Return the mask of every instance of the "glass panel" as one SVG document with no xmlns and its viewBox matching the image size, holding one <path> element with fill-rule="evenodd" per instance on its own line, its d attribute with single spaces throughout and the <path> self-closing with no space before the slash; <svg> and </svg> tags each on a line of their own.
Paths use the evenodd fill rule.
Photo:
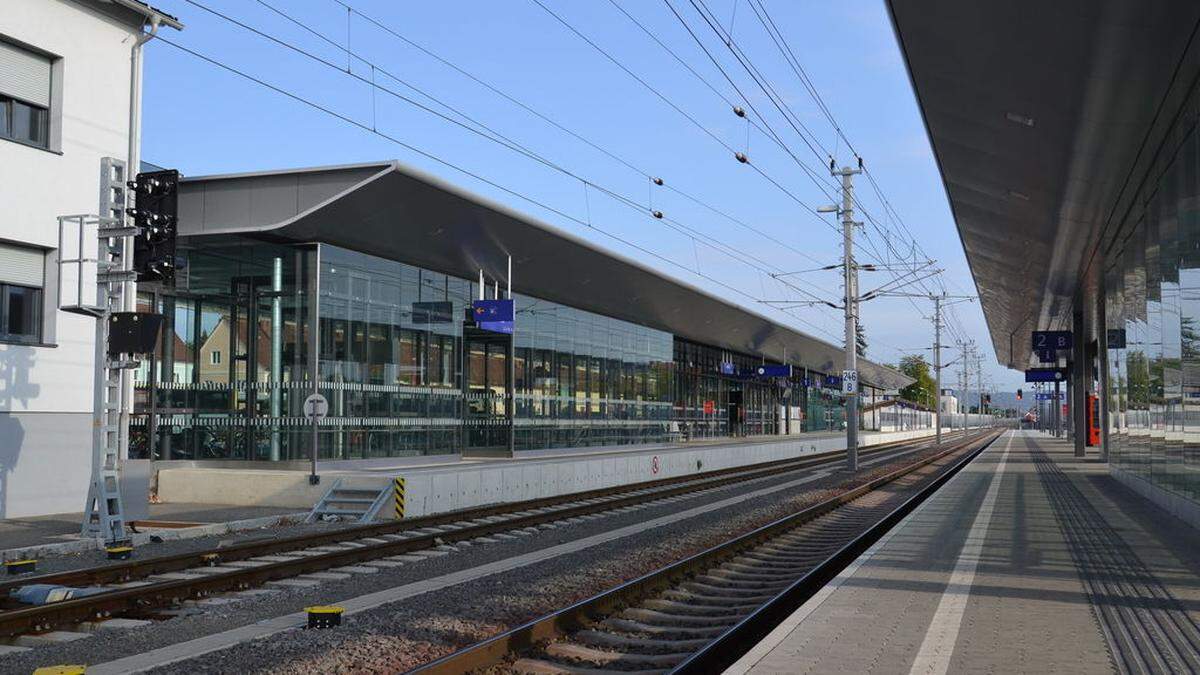
<svg viewBox="0 0 1200 675">
<path fill-rule="evenodd" d="M 18 140 L 45 148 L 48 144 L 48 111 L 14 100 L 11 105 L 11 136 Z"/>
<path fill-rule="evenodd" d="M 3 303 L 0 313 L 4 320 L 0 327 L 0 339 L 19 342 L 37 343 L 40 339 L 41 331 L 41 314 L 42 290 L 18 286 L 0 285 L 0 299 Z"/>
</svg>

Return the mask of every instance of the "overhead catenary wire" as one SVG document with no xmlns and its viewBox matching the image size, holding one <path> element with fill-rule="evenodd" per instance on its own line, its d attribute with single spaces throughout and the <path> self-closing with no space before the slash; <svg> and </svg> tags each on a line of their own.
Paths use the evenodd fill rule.
<svg viewBox="0 0 1200 675">
<path fill-rule="evenodd" d="M 376 71 L 383 73 L 483 129 L 481 131 L 364 77 L 343 69 L 339 65 L 194 0 L 184 0 L 194 6 L 312 60 L 387 93 L 426 112 L 458 126 L 582 182 L 640 213 L 646 210 L 637 201 L 584 177 L 541 155 L 524 145 L 494 130 L 454 107 L 428 94 L 419 88 L 398 78 L 380 66 L 329 39 L 263 0 L 256 0 L 260 4 L 325 41 L 345 50 L 349 55 L 372 67 L 372 74 Z M 665 223 L 669 228 L 742 263 L 763 271 L 760 265 L 770 264 L 760 258 L 745 253 L 728 244 L 696 231 L 677 220 L 663 217 L 660 212 L 651 211 L 655 218 Z M 818 297 L 805 289 L 793 288 L 812 297 Z"/>
<path fill-rule="evenodd" d="M 343 0 L 331 0 L 392 37 L 417 50 L 564 133 L 592 148 L 632 171 L 652 180 L 663 173 L 648 170 L 621 156 L 598 143 L 567 127 L 549 116 L 408 37 L 374 17 L 364 13 Z M 671 181 L 665 183 L 664 188 L 697 205 L 727 220 L 792 252 L 816 261 L 809 253 L 751 225 L 684 190 Z M 692 70 L 699 80 L 710 87 L 713 92 L 724 98 L 722 94 Z M 320 38 L 342 49 L 344 48 L 319 33 Z M 622 9 L 614 0 L 610 0 L 618 9 Z M 686 62 L 676 57 L 686 68 Z M 755 165 L 755 171 L 762 171 Z M 725 98 L 732 107 L 732 102 Z"/>
<path fill-rule="evenodd" d="M 159 42 L 223 70 L 361 130 L 384 139 L 420 156 L 489 186 L 513 197 L 589 229 L 654 259 L 697 276 L 730 292 L 752 301 L 758 301 L 753 295 L 701 271 L 692 269 L 666 256 L 597 226 L 591 218 L 585 219 L 573 215 L 544 201 L 502 184 L 479 173 L 413 145 L 386 132 L 372 127 L 324 105 L 262 79 L 213 57 L 183 45 L 161 35 Z M 782 312 L 794 319 L 829 337 L 836 339 L 835 335 L 822 327 L 790 312 Z"/>
</svg>

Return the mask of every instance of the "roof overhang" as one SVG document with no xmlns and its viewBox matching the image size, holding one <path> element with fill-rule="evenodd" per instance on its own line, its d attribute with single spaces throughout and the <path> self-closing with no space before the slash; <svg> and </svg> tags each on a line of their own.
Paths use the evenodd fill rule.
<svg viewBox="0 0 1200 675">
<path fill-rule="evenodd" d="M 1164 0 L 1146 3 L 1123 0 L 1014 0 L 1007 2 L 965 2 L 961 0 L 888 0 L 889 10 L 979 295 L 999 362 L 1012 368 L 1025 369 L 1030 359 L 1030 331 L 1069 327 L 1075 300 L 1095 290 L 1102 253 L 1114 239 L 1137 188 L 1180 105 L 1180 94 L 1193 82 L 1200 64 L 1187 56 L 1200 18 L 1200 4 L 1192 0 Z"/>
<path fill-rule="evenodd" d="M 161 11 L 143 2 L 136 0 L 87 0 L 87 2 L 103 5 L 112 5 L 124 9 L 134 18 L 139 17 L 142 22 L 149 21 L 157 21 L 161 24 L 180 31 L 185 27 L 176 17 Z"/>
<path fill-rule="evenodd" d="M 514 291 L 663 330 L 698 342 L 829 373 L 840 372 L 844 358 L 841 348 L 800 332 L 556 228 L 394 162 L 312 169 L 190 178 L 180 185 L 180 233 L 185 236 L 247 235 L 289 242 L 321 242 L 412 264 L 467 279 L 474 279 L 481 269 L 491 279 L 506 279 L 508 256 L 512 257 Z M 859 362 L 862 381 L 885 389 L 905 386 L 913 380 L 892 369 L 866 361 Z"/>
</svg>

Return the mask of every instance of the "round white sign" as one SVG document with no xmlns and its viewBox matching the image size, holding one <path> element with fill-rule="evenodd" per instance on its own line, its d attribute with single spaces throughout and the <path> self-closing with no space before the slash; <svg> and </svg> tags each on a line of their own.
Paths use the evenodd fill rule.
<svg viewBox="0 0 1200 675">
<path fill-rule="evenodd" d="M 305 418 L 319 420 L 325 418 L 328 414 L 329 407 L 327 399 L 322 394 L 312 394 L 305 399 L 303 406 L 303 410 Z"/>
</svg>

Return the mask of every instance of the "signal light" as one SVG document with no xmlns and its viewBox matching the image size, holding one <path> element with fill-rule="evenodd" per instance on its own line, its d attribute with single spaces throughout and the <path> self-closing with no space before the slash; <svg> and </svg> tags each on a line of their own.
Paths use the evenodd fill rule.
<svg viewBox="0 0 1200 675">
<path fill-rule="evenodd" d="M 128 184 L 135 194 L 135 206 L 126 210 L 140 231 L 134 240 L 134 269 L 137 273 L 137 282 L 156 281 L 169 285 L 173 283 L 175 271 L 178 172 L 173 170 L 138 173 L 136 180 Z"/>
<path fill-rule="evenodd" d="M 1019 388 L 1016 392 L 1016 396 L 1017 400 L 1023 400 L 1023 391 Z"/>
</svg>

